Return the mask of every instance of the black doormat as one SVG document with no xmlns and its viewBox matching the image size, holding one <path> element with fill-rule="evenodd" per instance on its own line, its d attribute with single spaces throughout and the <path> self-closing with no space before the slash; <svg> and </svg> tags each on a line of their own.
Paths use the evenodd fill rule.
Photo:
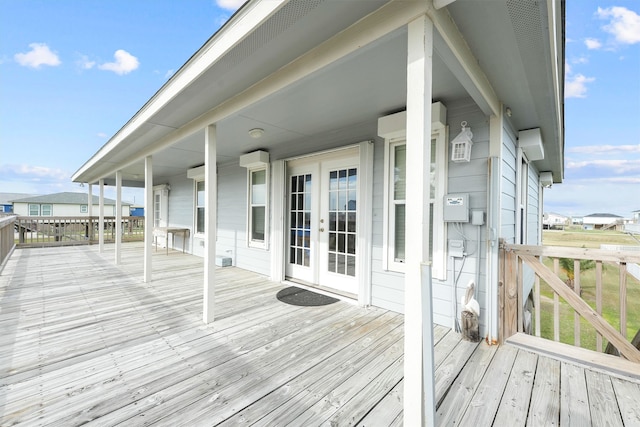
<svg viewBox="0 0 640 427">
<path fill-rule="evenodd" d="M 319 306 L 328 305 L 339 301 L 338 299 L 330 297 L 293 286 L 279 291 L 276 296 L 278 300 L 291 305 L 302 306 Z"/>
</svg>

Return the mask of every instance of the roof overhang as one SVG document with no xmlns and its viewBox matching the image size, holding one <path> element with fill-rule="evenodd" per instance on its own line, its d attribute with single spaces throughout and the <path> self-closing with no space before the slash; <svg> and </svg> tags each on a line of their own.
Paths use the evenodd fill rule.
<svg viewBox="0 0 640 427">
<path fill-rule="evenodd" d="M 498 114 L 507 105 L 513 113 L 511 120 L 516 130 L 541 127 L 546 157 L 536 163 L 539 170 L 553 171 L 556 183 L 563 178 L 563 22 L 564 4 L 560 1 L 492 1 L 458 0 L 444 8 L 436 9 L 427 1 L 398 1 L 372 0 L 361 2 L 255 0 L 247 3 L 155 94 L 131 120 L 73 175 L 73 181 L 94 183 L 103 178 L 109 183 L 116 170 L 122 170 L 125 185 L 143 184 L 143 157 L 154 155 L 154 182 L 184 173 L 187 168 L 202 164 L 204 148 L 204 127 L 214 123 L 218 126 L 218 162 L 237 161 L 240 155 L 260 148 L 277 151 L 279 147 L 293 144 L 301 150 L 334 140 L 353 141 L 374 137 L 376 118 L 405 108 L 406 99 L 406 23 L 425 13 L 430 16 L 437 31 L 434 41 L 433 100 L 446 103 L 471 98 L 487 116 Z M 249 137 L 247 131 L 253 127 L 265 128 L 265 136 L 258 141 Z"/>
</svg>

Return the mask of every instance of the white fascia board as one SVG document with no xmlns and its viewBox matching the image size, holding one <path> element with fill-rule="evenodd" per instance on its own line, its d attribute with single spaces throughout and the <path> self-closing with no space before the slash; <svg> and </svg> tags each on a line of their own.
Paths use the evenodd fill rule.
<svg viewBox="0 0 640 427">
<path fill-rule="evenodd" d="M 76 181 L 102 158 L 117 147 L 123 141 L 161 109 L 209 68 L 246 37 L 257 27 L 276 12 L 276 11 L 289 0 L 250 1 L 240 10 L 192 56 L 148 102 L 90 159 L 72 176 L 72 181 Z M 96 176 L 87 179 L 97 179 Z"/>
<path fill-rule="evenodd" d="M 147 156 L 172 145 L 181 139 L 203 129 L 211 123 L 215 123 L 268 96 L 339 60 L 374 41 L 405 25 L 417 17 L 425 14 L 428 2 L 393 0 L 331 38 L 250 87 L 172 132 L 130 157 L 129 165 L 135 163 Z M 114 171 L 127 165 L 112 166 Z M 74 174 L 74 180 L 81 172 Z"/>
<path fill-rule="evenodd" d="M 501 106 L 498 96 L 481 67 L 478 60 L 473 54 L 450 14 L 446 8 L 438 9 L 429 6 L 427 13 L 445 43 L 448 51 L 437 50 L 443 60 L 485 114 L 497 116 L 500 112 Z"/>
<path fill-rule="evenodd" d="M 563 6 L 563 2 L 559 0 L 549 0 L 547 3 L 547 12 L 549 35 L 551 46 L 550 52 L 551 58 L 554 92 L 554 100 L 556 111 L 557 123 L 558 143 L 560 147 L 559 152 L 560 159 L 559 163 L 561 168 L 560 173 L 559 182 L 563 182 L 564 174 L 564 121 L 563 114 L 565 62 L 564 43 L 563 37 L 564 31 L 563 27 L 564 23 L 564 18 L 562 10 Z"/>
</svg>

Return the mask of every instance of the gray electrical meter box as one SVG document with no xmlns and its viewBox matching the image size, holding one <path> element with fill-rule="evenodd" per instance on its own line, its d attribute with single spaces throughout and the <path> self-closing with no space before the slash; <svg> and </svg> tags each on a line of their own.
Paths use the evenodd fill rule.
<svg viewBox="0 0 640 427">
<path fill-rule="evenodd" d="M 469 193 L 456 193 L 454 194 L 448 194 L 444 196 L 443 216 L 445 222 L 469 222 Z"/>
</svg>

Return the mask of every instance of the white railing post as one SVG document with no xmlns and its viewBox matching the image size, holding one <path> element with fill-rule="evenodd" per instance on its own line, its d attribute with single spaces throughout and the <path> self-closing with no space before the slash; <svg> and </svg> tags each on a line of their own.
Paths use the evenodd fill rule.
<svg viewBox="0 0 640 427">
<path fill-rule="evenodd" d="M 122 171 L 118 170 L 116 173 L 116 206 L 114 230 L 115 238 L 115 264 L 118 265 L 121 263 L 122 229 Z"/>
<path fill-rule="evenodd" d="M 145 159 L 145 178 L 144 201 L 144 211 L 145 215 L 144 220 L 144 282 L 150 282 L 152 275 L 152 256 L 153 228 L 153 170 L 152 157 L 148 155 Z"/>
<path fill-rule="evenodd" d="M 99 252 L 102 253 L 104 252 L 104 228 L 105 224 L 104 211 L 104 179 L 100 179 L 99 182 L 99 225 L 98 223 L 99 229 Z"/>
</svg>

